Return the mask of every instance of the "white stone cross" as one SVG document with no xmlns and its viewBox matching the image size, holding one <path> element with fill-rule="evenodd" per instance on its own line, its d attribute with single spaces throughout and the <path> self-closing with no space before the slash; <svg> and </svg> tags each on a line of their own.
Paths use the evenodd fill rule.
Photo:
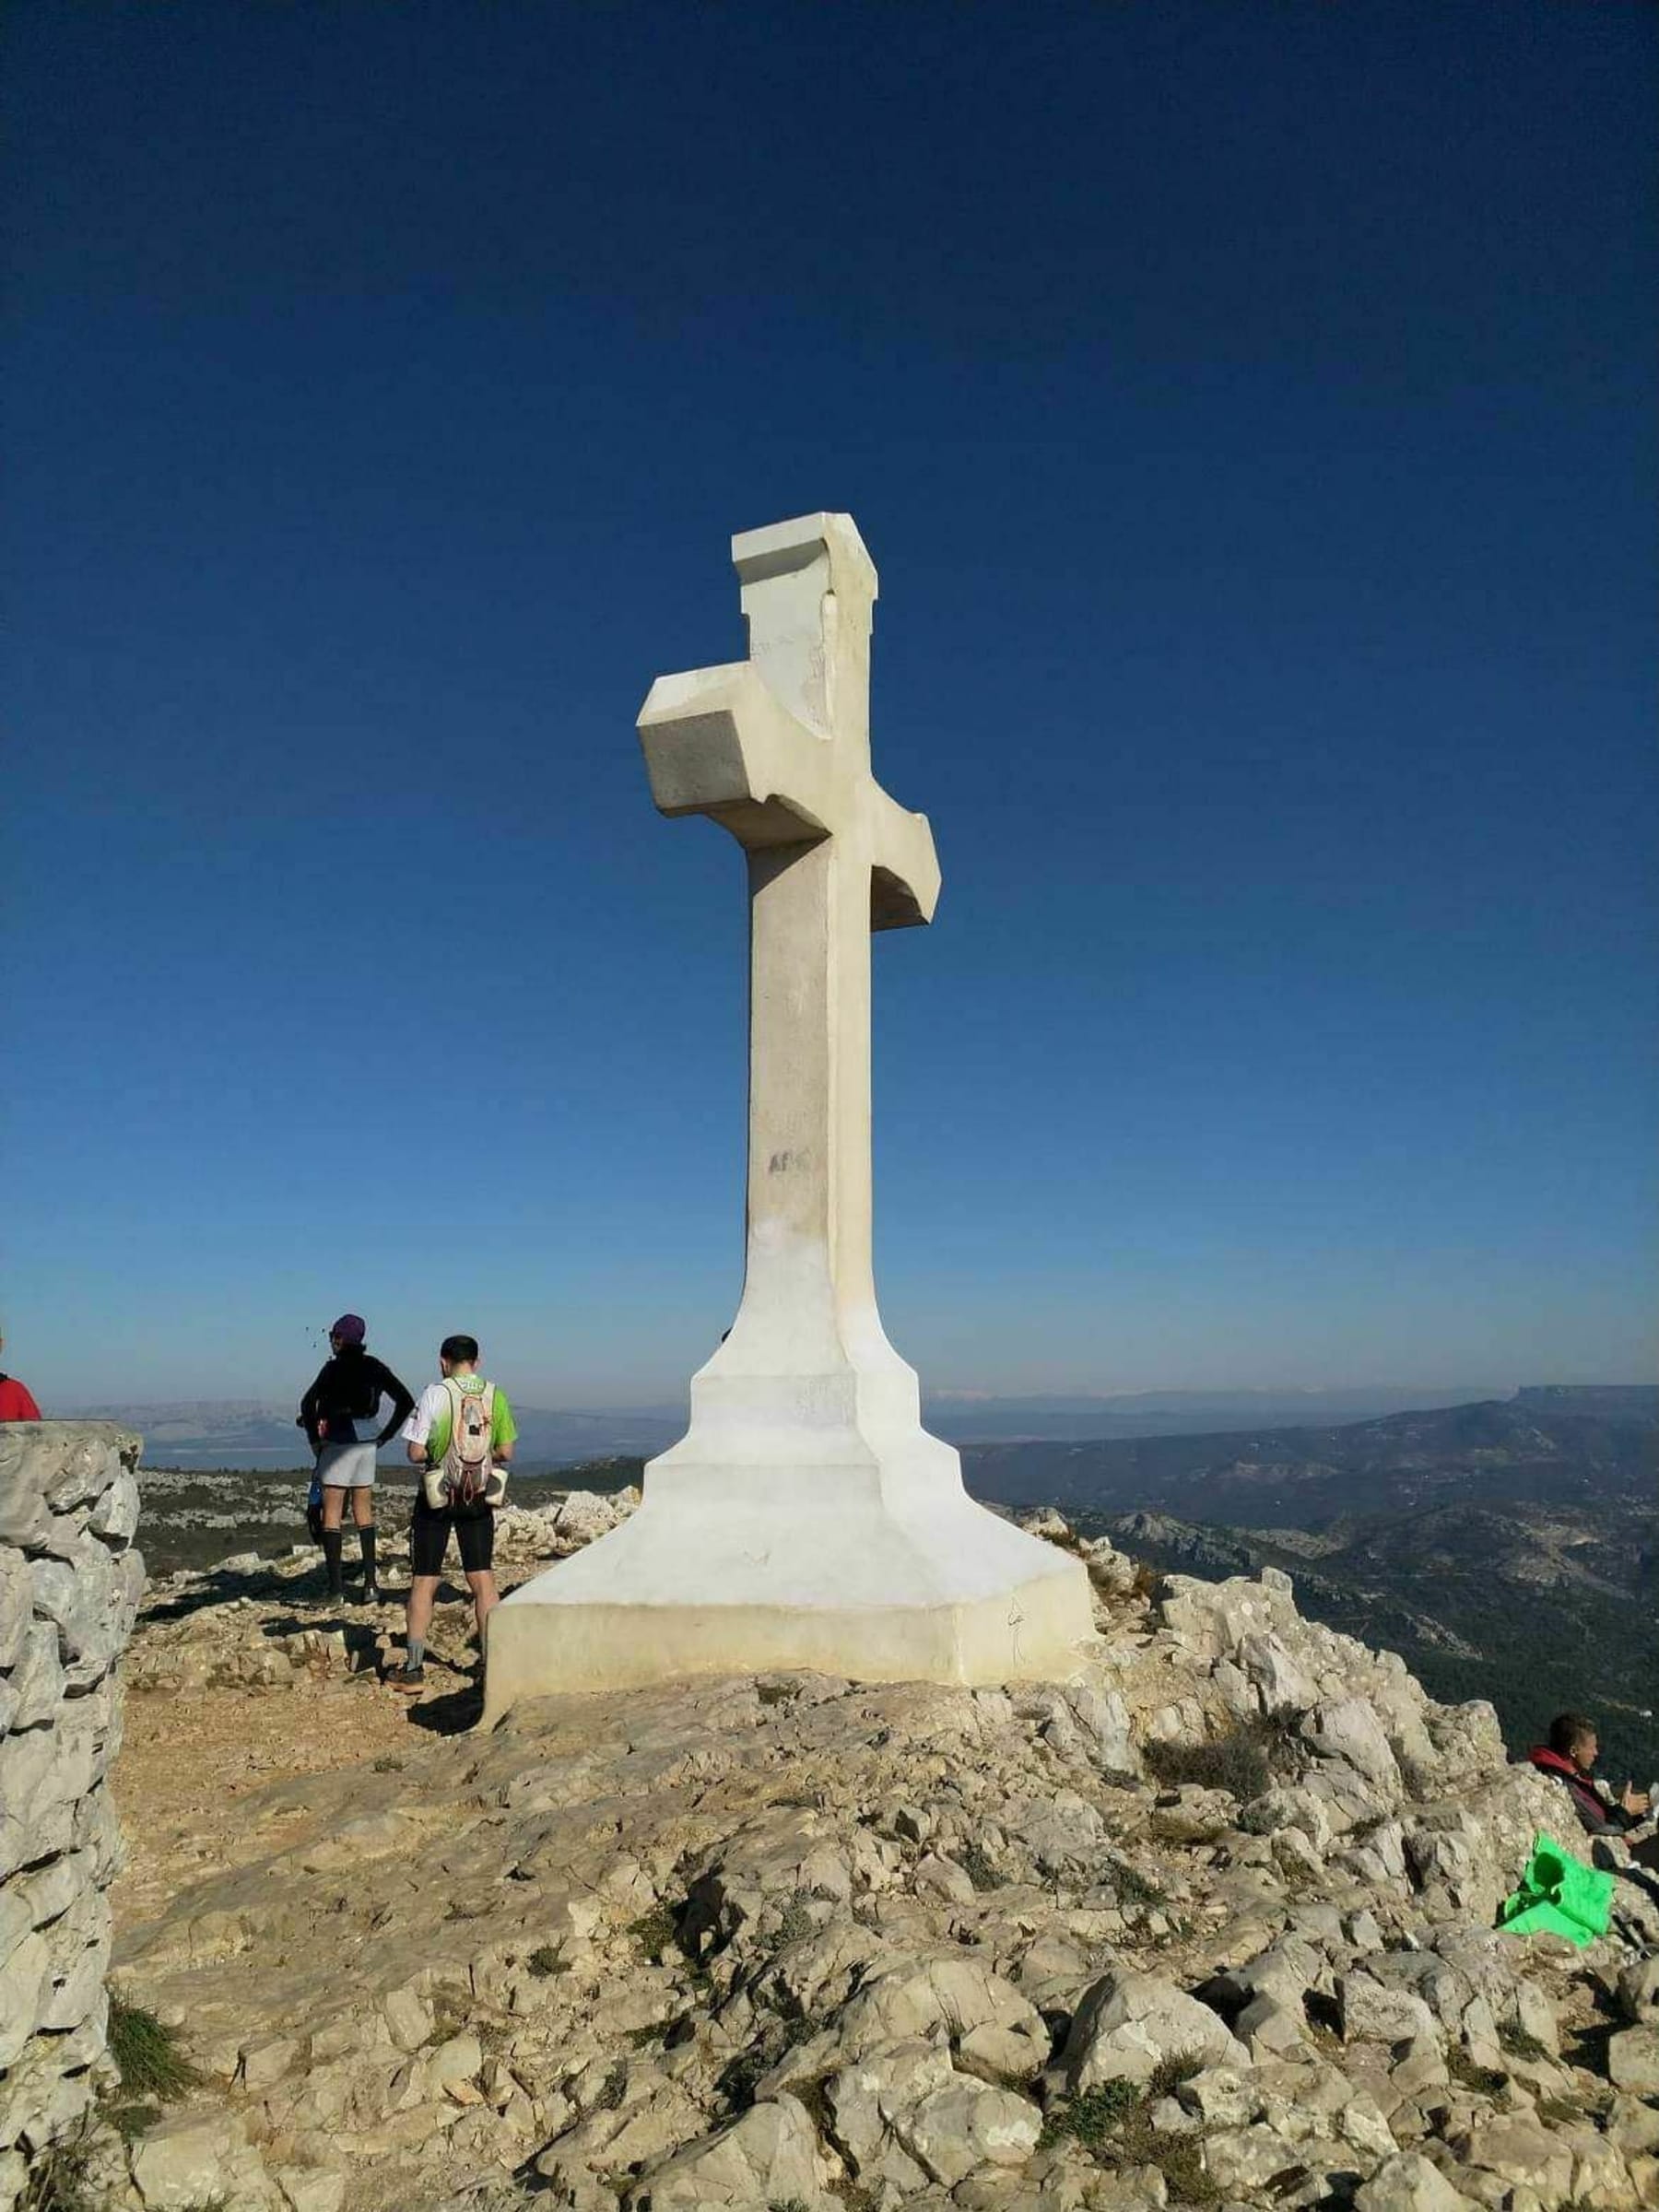
<svg viewBox="0 0 1659 2212">
<path fill-rule="evenodd" d="M 887 1340 L 877 1309 L 871 1254 L 870 932 L 931 919 L 940 877 L 926 818 L 898 807 L 871 775 L 868 726 L 869 639 L 877 574 L 850 516 L 821 512 L 733 540 L 750 641 L 747 661 L 657 680 L 638 719 L 653 796 L 666 814 L 709 814 L 746 848 L 751 910 L 750 1081 L 747 1262 L 742 1304 L 729 1335 L 692 1382 L 688 1433 L 645 1469 L 643 1505 L 620 1528 L 511 1594 L 489 1620 L 485 1721 L 541 1691 L 617 1688 L 693 1672 L 810 1668 L 864 1678 L 985 1683 L 1069 1672 L 1091 1625 L 1088 1581 L 1079 1561 L 1019 1531 L 967 1498 L 957 1452 L 922 1429 L 917 1378 Z"/>
<path fill-rule="evenodd" d="M 700 1378 L 837 1376 L 884 1371 L 894 1359 L 877 1317 L 871 1248 L 871 931 L 930 921 L 941 879 L 926 818 L 900 809 L 874 780 L 869 760 L 869 656 L 876 571 L 850 516 L 818 513 L 733 539 L 750 651 L 745 662 L 657 680 L 638 720 L 654 799 L 665 814 L 705 813 L 733 833 L 747 853 L 751 914 L 750 1062 L 747 1260 L 743 1305 L 724 1348 Z"/>
</svg>

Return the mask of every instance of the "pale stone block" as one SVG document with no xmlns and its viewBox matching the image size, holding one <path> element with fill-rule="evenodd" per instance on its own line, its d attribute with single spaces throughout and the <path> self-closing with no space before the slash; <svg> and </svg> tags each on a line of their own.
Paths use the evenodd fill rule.
<svg viewBox="0 0 1659 2212">
<path fill-rule="evenodd" d="M 27 1563 L 18 1552 L 0 1547 L 0 1670 L 14 1669 L 22 1654 L 24 1641 L 32 1619 L 32 1583 Z"/>
<path fill-rule="evenodd" d="M 0 2069 L 9 2068 L 24 2050 L 39 2023 L 41 2010 L 50 1990 L 51 1957 L 44 1936 L 32 1932 L 15 1947 L 0 1970 Z"/>
<path fill-rule="evenodd" d="M 251 2095 L 263 2094 L 289 2070 L 299 2055 L 300 2047 L 297 2039 L 276 2035 L 244 2045 L 239 2053 L 240 2076 L 242 2087 Z"/>
<path fill-rule="evenodd" d="M 88 1524 L 92 1533 L 114 1546 L 124 1547 L 130 1542 L 136 1530 L 140 1511 L 140 1493 L 135 1476 L 124 1466 L 90 1514 Z"/>
<path fill-rule="evenodd" d="M 134 2146 L 131 2159 L 134 2179 L 150 2212 L 189 2212 L 216 2197 L 248 2212 L 280 2204 L 258 2153 L 248 2142 L 241 2123 L 229 2113 L 195 2112 L 169 2114 Z"/>
<path fill-rule="evenodd" d="M 18 1730 L 33 1728 L 52 1720 L 63 1701 L 65 1684 L 59 1651 L 59 1634 L 54 1622 L 31 1617 L 22 1633 L 18 1659 L 10 1680 L 18 1700 L 12 1726 Z"/>
<path fill-rule="evenodd" d="M 289 2212 L 340 2212 L 345 2199 L 347 2178 L 343 2172 L 312 2168 L 285 2166 L 275 2169 L 274 2175 Z"/>
</svg>

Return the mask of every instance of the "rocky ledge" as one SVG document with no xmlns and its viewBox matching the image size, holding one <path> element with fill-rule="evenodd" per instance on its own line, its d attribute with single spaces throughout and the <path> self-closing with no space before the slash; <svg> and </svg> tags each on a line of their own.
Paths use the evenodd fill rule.
<svg viewBox="0 0 1659 2212">
<path fill-rule="evenodd" d="M 543 2201 L 588 2212 L 685 2212 L 700 2206 L 988 2212 L 1124 2212 L 1171 2204 L 1538 2212 L 1659 2204 L 1659 1912 L 1635 1878 L 1621 1879 L 1614 1931 L 1587 1949 L 1492 1929 L 1540 1830 L 1583 1855 L 1559 1794 L 1507 1758 L 1489 1707 L 1434 1705 L 1400 1663 L 1299 1618 L 1288 1581 L 1150 1579 L 1107 1546 L 1090 1545 L 1100 1641 L 1076 1681 L 1003 1693 L 785 1675 L 531 1702 L 489 1735 L 436 1733 L 375 1684 L 376 1628 L 287 1626 L 309 1565 L 261 1566 L 161 1594 L 135 1641 L 132 1673 L 174 1710 L 216 1698 L 316 1728 L 318 1684 L 380 1728 L 357 1763 L 267 1783 L 239 1801 L 234 1846 L 151 1888 L 118 1936 L 117 1986 L 179 2032 L 204 2086 L 97 2170 L 112 2206 L 414 2212 Z M 553 1513 L 511 1534 L 529 1564 L 579 1540 Z M 238 1669 L 293 1633 L 324 1639 L 265 1678 Z"/>
</svg>

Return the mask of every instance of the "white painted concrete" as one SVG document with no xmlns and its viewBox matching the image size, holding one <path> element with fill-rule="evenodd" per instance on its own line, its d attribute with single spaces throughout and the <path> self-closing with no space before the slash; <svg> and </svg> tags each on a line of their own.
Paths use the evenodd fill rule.
<svg viewBox="0 0 1659 2212">
<path fill-rule="evenodd" d="M 1088 1579 L 1079 1561 L 1011 1527 L 965 1497 L 957 1453 L 922 1430 L 916 1376 L 888 1344 L 877 1312 L 871 1260 L 870 931 L 931 920 L 940 878 L 927 819 L 897 806 L 870 773 L 868 653 L 877 574 L 850 516 L 819 512 L 733 540 L 750 643 L 747 661 L 657 680 L 638 721 L 653 796 L 665 814 L 709 814 L 746 849 L 752 911 L 747 1262 L 742 1304 L 729 1336 L 692 1382 L 688 1434 L 645 1470 L 643 1506 L 625 1525 L 512 1594 L 490 1621 L 486 1721 L 526 1694 L 634 1683 L 688 1672 L 809 1665 L 860 1677 L 986 1682 L 1069 1672 L 1091 1622 Z"/>
</svg>

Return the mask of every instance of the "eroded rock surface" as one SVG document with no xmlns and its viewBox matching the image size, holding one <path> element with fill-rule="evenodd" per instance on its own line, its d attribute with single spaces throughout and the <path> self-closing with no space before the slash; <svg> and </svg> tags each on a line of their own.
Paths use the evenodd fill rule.
<svg viewBox="0 0 1659 2212">
<path fill-rule="evenodd" d="M 120 2205 L 176 2203 L 215 2128 L 238 2173 L 238 2205 L 417 2212 L 536 2200 L 597 2212 L 724 2206 L 1118 2212 L 1182 2201 L 1415 2212 L 1659 2204 L 1659 2106 L 1651 2091 L 1659 1913 L 1626 1881 L 1615 1932 L 1586 1952 L 1491 1930 L 1539 1830 L 1581 1852 L 1564 1801 L 1532 1771 L 1509 1766 L 1489 1709 L 1436 1707 L 1398 1661 L 1300 1619 L 1287 1579 L 1159 1584 L 1091 1545 L 1100 1639 L 1075 1681 L 1002 1693 L 787 1674 L 527 1703 L 489 1735 L 435 1733 L 375 1683 L 385 1636 L 374 1624 L 285 1630 L 342 1641 L 289 1653 L 288 1677 L 252 1683 L 224 1663 L 287 1618 L 280 1572 L 250 1568 L 243 1594 L 141 1629 L 135 1670 L 195 1700 L 362 1730 L 361 1759 L 250 1788 L 238 1801 L 234 1846 L 139 1888 L 117 1953 L 123 1991 L 176 2026 L 207 2085 L 132 2152 Z M 530 1547 L 572 1541 L 584 1512 L 534 1531 Z"/>
</svg>

